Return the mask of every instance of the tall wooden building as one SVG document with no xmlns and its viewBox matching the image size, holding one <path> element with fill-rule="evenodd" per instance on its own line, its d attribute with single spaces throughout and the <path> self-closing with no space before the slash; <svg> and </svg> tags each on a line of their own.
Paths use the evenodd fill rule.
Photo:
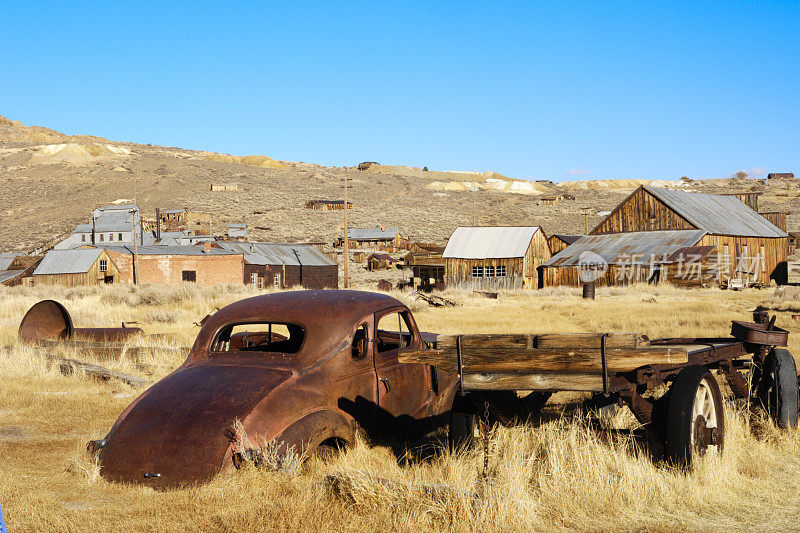
<svg viewBox="0 0 800 533">
<path fill-rule="evenodd" d="M 767 284 L 771 279 L 780 284 L 786 283 L 787 268 L 788 234 L 736 198 L 728 196 L 697 193 L 643 186 L 635 191 L 625 200 L 592 231 L 589 235 L 676 230 L 699 230 L 705 232 L 693 246 L 714 246 L 724 269 L 720 278 L 743 278 Z"/>
<path fill-rule="evenodd" d="M 547 240 L 551 254 L 554 255 L 563 250 L 582 237 L 582 235 L 572 235 L 554 234 L 547 238 Z"/>
<path fill-rule="evenodd" d="M 442 256 L 445 263 L 445 284 L 450 287 L 478 290 L 519 289 L 535 289 L 540 287 L 538 267 L 551 256 L 545 233 L 538 227 L 458 227 L 451 236 Z"/>
</svg>

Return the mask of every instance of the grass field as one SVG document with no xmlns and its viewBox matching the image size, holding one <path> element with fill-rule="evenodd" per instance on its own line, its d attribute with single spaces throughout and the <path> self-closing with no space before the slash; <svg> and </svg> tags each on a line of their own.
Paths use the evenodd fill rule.
<svg viewBox="0 0 800 533">
<path fill-rule="evenodd" d="M 416 452 L 400 459 L 389 449 L 364 442 L 327 461 L 311 460 L 300 473 L 244 470 L 196 488 L 163 492 L 106 482 L 84 452 L 86 441 L 104 436 L 118 415 L 140 392 L 116 381 L 97 382 L 80 375 L 64 376 L 49 366 L 41 351 L 17 344 L 16 329 L 22 316 L 33 303 L 49 297 L 61 301 L 72 313 L 76 326 L 114 326 L 123 321 L 138 321 L 147 333 L 167 333 L 166 346 L 189 346 L 197 332 L 193 323 L 215 307 L 255 294 L 250 288 L 238 286 L 203 289 L 189 285 L 170 287 L 13 288 L 0 290 L 0 459 L 0 502 L 10 531 L 154 531 L 213 530 L 248 531 L 313 529 L 318 531 L 541 530 L 756 530 L 797 529 L 800 514 L 800 433 L 779 431 L 761 418 L 750 419 L 727 402 L 726 452 L 722 457 L 704 457 L 689 473 L 665 466 L 632 437 L 604 438 L 590 428 L 589 415 L 575 404 L 575 395 L 558 394 L 542 425 L 495 429 L 491 437 L 488 484 L 481 479 L 481 452 L 439 453 L 421 460 Z M 577 290 L 562 289 L 503 295 L 497 300 L 478 299 L 466 293 L 447 293 L 462 306 L 437 310 L 395 294 L 410 305 L 422 330 L 442 332 L 581 332 L 628 331 L 657 336 L 727 335 L 731 319 L 747 319 L 758 304 L 776 309 L 779 325 L 790 330 L 790 351 L 800 353 L 800 325 L 790 315 L 800 311 L 800 294 L 790 289 L 732 292 L 716 290 L 686 291 L 663 286 L 598 289 L 597 301 L 582 301 Z M 156 380 L 182 362 L 173 350 L 157 351 L 144 364 Z M 602 423 L 609 427 L 632 428 L 637 423 L 626 407 Z M 142 367 L 125 358 L 102 365 L 143 376 Z M 338 494 L 331 491 L 322 480 L 334 473 L 348 481 Z M 427 484 L 444 483 L 452 489 L 426 490 Z M 86 354 L 63 354 L 91 360 Z"/>
</svg>

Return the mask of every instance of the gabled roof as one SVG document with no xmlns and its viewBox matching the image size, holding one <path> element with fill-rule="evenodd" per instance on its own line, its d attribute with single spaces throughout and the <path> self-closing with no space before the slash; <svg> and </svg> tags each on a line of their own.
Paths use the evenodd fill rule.
<svg viewBox="0 0 800 533">
<path fill-rule="evenodd" d="M 397 227 L 385 228 L 352 228 L 347 230 L 348 239 L 357 240 L 393 240 L 397 235 L 398 231 Z M 342 231 L 342 239 L 344 236 L 344 231 Z"/>
<path fill-rule="evenodd" d="M 244 255 L 244 259 L 247 263 L 256 265 L 291 266 L 330 266 L 338 264 L 313 245 L 303 244 L 277 243 L 250 243 L 228 242 L 218 242 L 214 245 L 230 252 L 240 253 Z"/>
<path fill-rule="evenodd" d="M 0 255 L 0 270 L 7 270 L 10 265 L 11 265 L 16 257 L 17 256 L 11 255 Z"/>
<path fill-rule="evenodd" d="M 55 274 L 63 274 L 84 273 L 88 271 L 102 253 L 102 249 L 96 248 L 86 248 L 84 249 L 52 250 L 47 253 L 39 265 L 34 271 L 34 275 Z"/>
<path fill-rule="evenodd" d="M 735 197 L 657 188 L 643 185 L 644 189 L 663 202 L 673 210 L 696 227 L 705 231 L 710 234 L 755 237 L 786 237 L 787 234 Z"/>
<path fill-rule="evenodd" d="M 20 270 L 0 270 L 0 284 L 10 281 L 24 274 L 25 270 L 24 269 Z"/>
<path fill-rule="evenodd" d="M 133 214 L 126 212 L 104 212 L 95 218 L 94 227 L 96 232 L 118 232 L 116 231 L 126 232 L 133 231 L 134 227 L 134 221 Z M 72 233 L 92 233 L 93 225 L 90 221 L 89 223 L 79 224 Z"/>
<path fill-rule="evenodd" d="M 544 267 L 573 267 L 578 266 L 581 260 L 581 255 L 590 252 L 598 255 L 609 264 L 632 264 L 647 265 L 653 260 L 661 262 L 682 248 L 693 246 L 707 233 L 702 230 L 675 230 L 673 231 L 652 231 L 591 235 L 582 237 L 574 243 L 555 255 L 543 264 Z"/>
<path fill-rule="evenodd" d="M 442 255 L 445 258 L 474 259 L 507 258 L 523 257 L 526 253 L 535 233 L 541 228 L 537 227 L 458 227 L 452 234 Z"/>
<path fill-rule="evenodd" d="M 183 256 L 233 255 L 237 255 L 241 253 L 212 247 L 210 250 L 206 251 L 203 246 L 195 245 L 178 246 L 160 245 L 147 245 L 135 247 L 132 245 L 122 245 L 100 244 L 94 246 L 113 252 L 128 254 L 132 255 L 136 252 L 140 256 L 176 255 Z"/>
</svg>

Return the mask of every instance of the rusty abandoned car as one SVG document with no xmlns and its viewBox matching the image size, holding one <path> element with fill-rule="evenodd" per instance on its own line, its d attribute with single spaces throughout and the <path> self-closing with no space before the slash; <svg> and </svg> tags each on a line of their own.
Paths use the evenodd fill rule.
<svg viewBox="0 0 800 533">
<path fill-rule="evenodd" d="M 120 416 L 104 439 L 90 442 L 90 451 L 96 455 L 108 480 L 143 483 L 160 488 L 207 481 L 220 472 L 233 469 L 238 454 L 231 428 L 238 419 L 251 440 L 276 442 L 283 449 L 314 453 L 318 448 L 351 444 L 359 428 L 369 433 L 395 434 L 413 431 L 417 423 L 448 415 L 456 392 L 455 376 L 422 364 L 398 363 L 398 354 L 405 349 L 419 350 L 425 345 L 411 313 L 400 301 L 385 295 L 354 291 L 291 291 L 254 297 L 225 306 L 204 323 L 185 363 L 139 396 Z"/>
</svg>

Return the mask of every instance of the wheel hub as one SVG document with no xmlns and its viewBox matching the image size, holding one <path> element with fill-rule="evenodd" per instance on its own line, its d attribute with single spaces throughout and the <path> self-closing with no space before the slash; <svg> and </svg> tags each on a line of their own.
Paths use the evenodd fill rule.
<svg viewBox="0 0 800 533">
<path fill-rule="evenodd" d="M 714 427 L 708 427 L 706 419 L 703 415 L 698 415 L 695 420 L 694 427 L 695 445 L 700 451 L 704 451 L 709 446 L 713 446 L 718 445 L 718 428 Z"/>
</svg>

